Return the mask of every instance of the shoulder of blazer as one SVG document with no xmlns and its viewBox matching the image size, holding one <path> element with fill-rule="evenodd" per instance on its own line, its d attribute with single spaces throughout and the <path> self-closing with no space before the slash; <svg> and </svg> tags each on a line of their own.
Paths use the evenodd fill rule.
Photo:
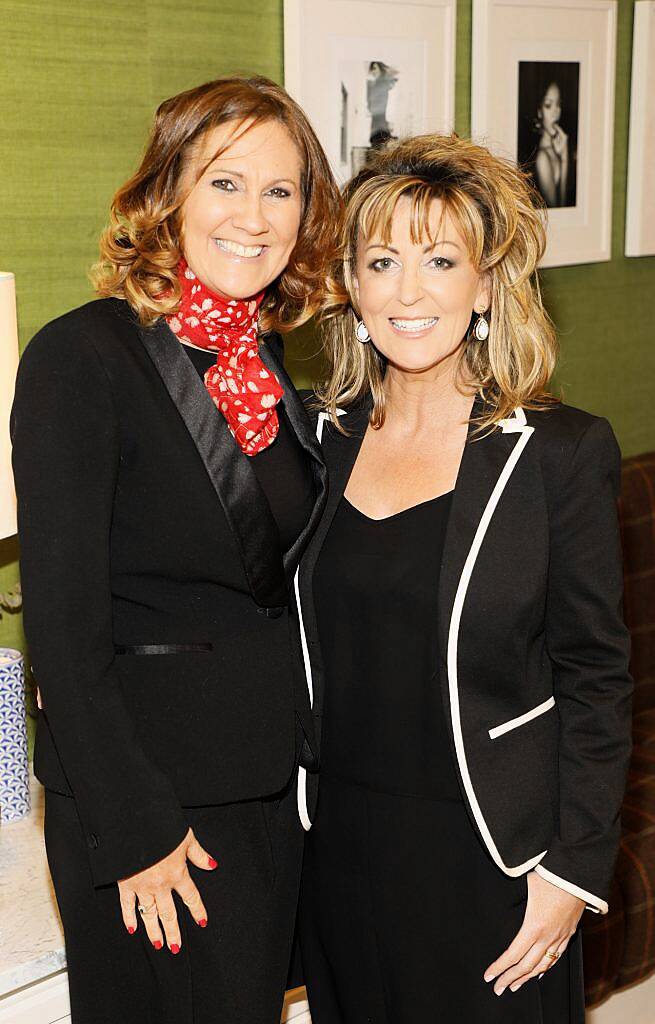
<svg viewBox="0 0 655 1024">
<path fill-rule="evenodd" d="M 96 355 L 102 357 L 102 349 L 108 345 L 115 353 L 117 342 L 121 340 L 128 344 L 138 342 L 138 320 L 126 301 L 112 298 L 94 300 L 62 315 L 41 328 L 25 348 L 21 361 L 25 368 L 43 362 L 48 364 L 57 359 L 68 363 L 77 361 L 88 362 L 87 356 L 90 350 L 95 350 Z"/>
<path fill-rule="evenodd" d="M 528 424 L 534 428 L 535 439 L 545 455 L 554 454 L 561 458 L 573 453 L 586 435 L 599 436 L 614 436 L 608 420 L 575 407 L 561 403 L 542 410 L 526 410 L 525 413 Z"/>
<path fill-rule="evenodd" d="M 620 450 L 611 426 L 606 419 L 565 404 L 560 404 L 541 411 L 526 411 L 526 418 L 529 425 L 534 428 L 533 443 L 541 461 L 544 480 L 547 490 L 557 490 L 570 476 L 587 468 L 589 472 L 602 474 L 607 473 L 613 477 L 617 491 L 620 472 Z"/>
</svg>

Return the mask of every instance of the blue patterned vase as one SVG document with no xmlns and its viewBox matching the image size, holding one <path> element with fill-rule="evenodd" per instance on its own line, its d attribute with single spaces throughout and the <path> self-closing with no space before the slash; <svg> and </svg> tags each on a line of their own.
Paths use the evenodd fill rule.
<svg viewBox="0 0 655 1024">
<path fill-rule="evenodd" d="M 24 662 L 20 651 L 0 647 L 0 820 L 3 824 L 20 819 L 30 811 L 29 775 L 24 682 Z"/>
</svg>

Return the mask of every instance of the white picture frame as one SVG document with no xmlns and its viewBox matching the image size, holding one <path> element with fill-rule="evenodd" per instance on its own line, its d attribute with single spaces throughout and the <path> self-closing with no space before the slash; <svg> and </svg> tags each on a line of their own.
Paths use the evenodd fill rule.
<svg viewBox="0 0 655 1024">
<path fill-rule="evenodd" d="M 631 257 L 655 255 L 655 3 L 650 0 L 636 0 L 634 12 L 633 54 L 632 64 L 627 189 L 625 255 Z"/>
<path fill-rule="evenodd" d="M 450 132 L 454 129 L 456 0 L 414 0 L 410 4 L 389 0 L 284 0 L 284 42 L 285 88 L 304 108 L 324 148 L 337 181 L 342 185 L 365 161 L 367 153 L 378 139 L 401 137 L 431 131 Z"/>
<path fill-rule="evenodd" d="M 617 6 L 614 0 L 473 0 L 472 91 L 472 137 L 498 154 L 521 163 L 529 169 L 549 209 L 547 247 L 541 265 L 547 267 L 607 261 L 611 258 L 612 190 Z"/>
</svg>

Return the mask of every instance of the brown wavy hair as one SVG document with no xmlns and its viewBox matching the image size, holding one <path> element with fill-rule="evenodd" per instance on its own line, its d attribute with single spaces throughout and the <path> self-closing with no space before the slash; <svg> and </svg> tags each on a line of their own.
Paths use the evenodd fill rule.
<svg viewBox="0 0 655 1024">
<path fill-rule="evenodd" d="M 336 408 L 350 404 L 369 391 L 374 399 L 370 425 L 380 428 L 386 414 L 383 382 L 387 362 L 372 344 L 361 345 L 354 335 L 359 312 L 354 277 L 358 237 L 379 237 L 388 246 L 394 211 L 401 196 L 411 199 L 411 232 L 414 243 L 428 235 L 430 203 L 438 198 L 457 225 L 465 241 L 473 267 L 490 281 L 489 338 L 481 343 L 472 331 L 477 317 L 474 313 L 461 352 L 460 379 L 485 398 L 484 413 L 477 422 L 479 430 L 489 429 L 519 406 L 539 410 L 557 401 L 546 389 L 557 360 L 558 346 L 554 327 L 543 306 L 536 267 L 545 250 L 545 207 L 527 175 L 512 162 L 494 156 L 485 148 L 453 135 L 430 134 L 407 139 L 373 155 L 371 162 L 349 183 L 344 192 L 345 205 L 337 254 L 328 277 L 320 320 L 329 373 L 317 389 L 318 398 L 340 431 Z"/>
<path fill-rule="evenodd" d="M 158 108 L 145 154 L 137 172 L 118 190 L 112 202 L 109 225 L 100 239 L 100 260 L 91 271 L 91 278 L 98 296 L 125 298 L 145 326 L 178 308 L 181 291 L 176 271 L 181 255 L 181 207 L 187 195 L 181 194 L 180 179 L 190 156 L 207 132 L 221 125 L 234 124 L 234 130 L 227 143 L 256 124 L 277 121 L 287 129 L 302 156 L 302 211 L 299 235 L 287 266 L 268 290 L 260 312 L 261 329 L 288 331 L 307 321 L 318 308 L 328 263 L 334 255 L 341 200 L 324 152 L 304 112 L 282 87 L 264 77 L 222 77 L 167 99 Z"/>
</svg>

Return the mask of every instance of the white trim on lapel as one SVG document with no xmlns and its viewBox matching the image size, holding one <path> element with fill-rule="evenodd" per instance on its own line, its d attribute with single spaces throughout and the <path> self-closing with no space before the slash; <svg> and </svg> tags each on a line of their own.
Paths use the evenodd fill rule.
<svg viewBox="0 0 655 1024">
<path fill-rule="evenodd" d="M 322 442 L 323 430 L 324 424 L 332 418 L 329 413 L 322 411 L 318 415 L 316 434 L 317 439 L 320 445 Z M 337 408 L 336 413 L 337 417 L 342 416 L 347 414 L 347 410 Z"/>
<path fill-rule="evenodd" d="M 294 589 L 298 614 L 303 661 L 309 696 L 310 708 L 313 708 L 314 698 L 313 678 L 303 618 L 299 586 L 299 575 L 300 567 L 298 566 L 294 578 Z M 299 817 L 304 830 L 309 831 L 313 825 L 307 807 L 306 780 L 306 771 L 301 765 L 298 770 L 297 800 Z M 324 425 L 330 418 L 330 414 L 322 411 L 318 415 L 316 431 L 317 440 L 321 445 Z M 337 416 L 346 415 L 346 410 L 336 409 Z"/>
<path fill-rule="evenodd" d="M 498 422 L 504 433 L 517 433 L 521 435 L 508 458 L 495 486 L 480 520 L 459 581 L 453 605 L 448 634 L 447 663 L 450 709 L 456 754 L 465 791 L 478 828 L 493 860 L 504 873 L 512 877 L 520 876 L 534 867 L 547 854 L 545 850 L 522 864 L 512 867 L 505 864 L 496 846 L 476 796 L 469 771 L 463 737 L 459 700 L 458 659 L 459 632 L 463 608 L 468 588 L 479 552 L 488 528 L 504 490 L 534 430 L 528 425 L 523 408 L 517 407 L 511 417 Z"/>
<path fill-rule="evenodd" d="M 527 428 L 527 421 L 524 410 L 518 406 L 514 411 L 512 417 L 501 420 L 497 424 L 502 427 L 502 433 L 520 433 L 527 429 L 531 434 L 535 428 Z"/>
</svg>

